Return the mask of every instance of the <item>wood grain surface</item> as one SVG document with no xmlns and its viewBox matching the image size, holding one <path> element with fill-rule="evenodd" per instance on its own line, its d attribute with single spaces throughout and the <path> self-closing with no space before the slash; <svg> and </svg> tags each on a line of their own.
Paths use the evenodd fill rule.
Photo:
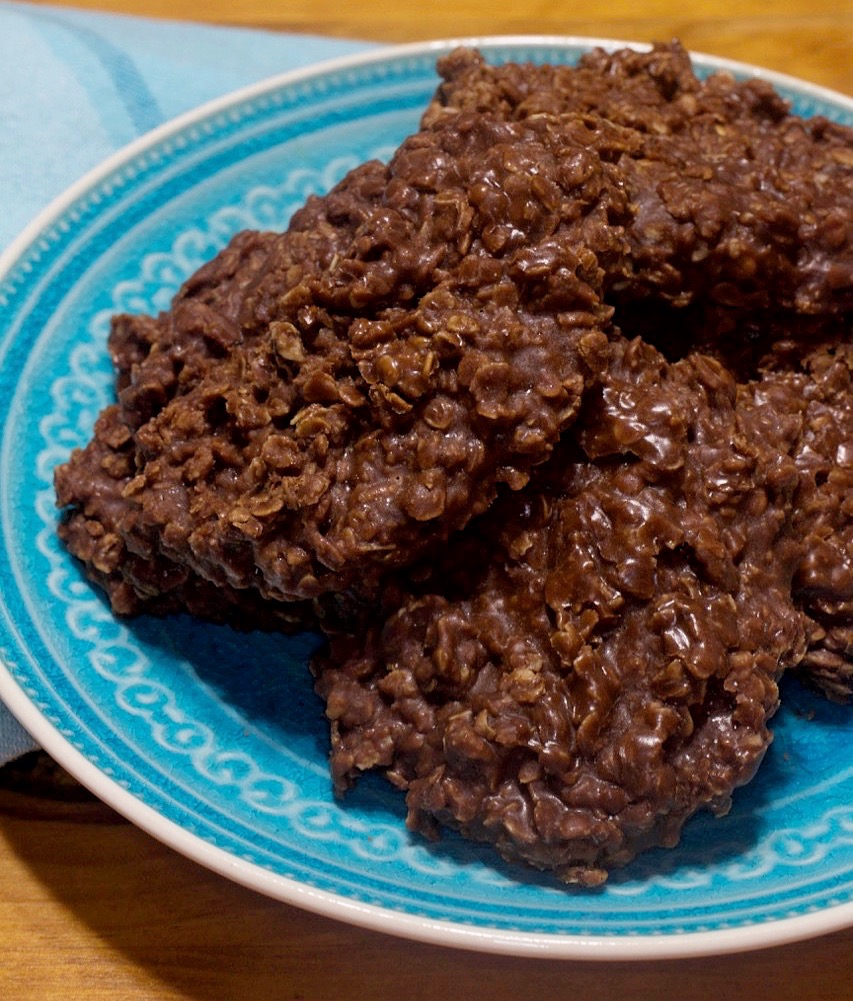
<svg viewBox="0 0 853 1001">
<path fill-rule="evenodd" d="M 390 43 L 465 35 L 535 33 L 573 34 L 651 42 L 678 37 L 690 49 L 762 65 L 850 93 L 853 88 L 853 5 L 850 0 L 611 0 L 607 4 L 593 0 L 442 0 L 283 0 L 80 0 L 71 6 L 154 16 L 382 41 Z"/>
<path fill-rule="evenodd" d="M 59 791 L 52 793 L 48 777 L 25 789 L 27 777 L 0 778 L 0 996 L 11 1001 L 121 1001 L 125 999 L 221 1001 L 398 1001 L 527 1001 L 531 999 L 602 1001 L 843 1001 L 853 998 L 853 933 L 840 933 L 784 947 L 710 959 L 620 963 L 582 963 L 482 955 L 405 941 L 343 925 L 275 902 L 230 883 L 172 852 L 97 802 L 74 792 L 61 777 L 54 780 Z"/>
<path fill-rule="evenodd" d="M 853 1001 L 853 930 L 775 949 L 716 958 L 665 962 L 581 963 L 488 956 L 418 944 L 357 929 L 268 900 L 208 872 L 166 848 L 92 798 L 43 755 L 33 755 L 0 771 L 0 999 L 11 1001 L 162 1001 L 216 999 L 327 1001 L 463 998 L 467 1001 L 523 1001 L 528 998 L 653 1001 Z M 679 37 L 692 49 L 757 63 L 848 92 L 853 90 L 853 9 L 848 0 L 612 0 L 608 3 L 520 0 L 500 6 L 491 0 L 438 0 L 416 4 L 386 0 L 282 2 L 275 0 L 92 0 L 75 5 L 128 13 L 395 42 L 468 34 L 563 33 L 648 41 Z"/>
</svg>

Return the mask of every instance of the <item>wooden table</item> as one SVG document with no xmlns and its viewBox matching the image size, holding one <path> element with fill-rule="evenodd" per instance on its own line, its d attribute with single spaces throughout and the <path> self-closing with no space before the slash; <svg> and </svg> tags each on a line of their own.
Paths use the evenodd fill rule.
<svg viewBox="0 0 853 1001">
<path fill-rule="evenodd" d="M 12 1001 L 95 1001 L 211 999 L 334 1001 L 411 998 L 505 1001 L 538 997 L 556 998 L 711 1001 L 850 1001 L 853 997 L 853 929 L 810 942 L 728 957 L 670 962 L 607 964 L 522 960 L 441 949 L 366 932 L 287 907 L 233 885 L 168 850 L 94 800 L 42 758 L 34 758 L 0 771 L 0 997 Z M 298 0 L 90 0 L 80 6 L 139 14 L 258 26 L 392 42 L 462 34 L 559 32 L 650 41 L 678 36 L 692 49 L 758 63 L 843 90 L 853 90 L 853 11 L 846 0 L 618 0 L 608 2 L 515 0 L 502 5 L 490 0 L 432 0 L 414 5 L 401 0 Z"/>
<path fill-rule="evenodd" d="M 785 72 L 846 92 L 853 90 L 853 7 L 850 0 L 606 0 L 425 0 L 166 0 L 73 0 L 70 6 L 171 18 L 179 18 L 382 41 L 389 43 L 482 34 L 557 33 L 647 41 L 679 39 L 692 50 L 743 60 Z"/>
</svg>

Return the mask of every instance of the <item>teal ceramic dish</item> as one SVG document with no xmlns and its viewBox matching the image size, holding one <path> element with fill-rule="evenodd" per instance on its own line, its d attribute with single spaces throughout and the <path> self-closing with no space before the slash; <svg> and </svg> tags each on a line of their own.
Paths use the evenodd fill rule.
<svg viewBox="0 0 853 1001">
<path fill-rule="evenodd" d="M 787 680 L 772 747 L 756 780 L 736 794 L 732 812 L 723 820 L 700 815 L 688 824 L 678 849 L 649 852 L 594 892 L 564 888 L 545 876 L 506 867 L 488 850 L 450 835 L 433 845 L 406 831 L 402 796 L 369 775 L 343 802 L 333 798 L 327 767 L 328 731 L 305 664 L 318 638 L 242 635 L 187 619 L 118 621 L 57 540 L 51 471 L 75 446 L 86 444 L 98 410 L 111 398 L 111 371 L 105 344 L 111 313 L 165 309 L 181 282 L 241 228 L 281 228 L 310 191 L 324 191 L 361 160 L 385 156 L 411 131 L 436 84 L 434 61 L 452 41 L 382 50 L 276 79 L 208 105 L 145 137 L 82 180 L 32 224 L 0 261 L 0 696 L 48 751 L 99 796 L 150 833 L 197 861 L 265 894 L 344 921 L 421 940 L 510 954 L 595 959 L 674 957 L 758 948 L 853 925 L 853 711 L 827 703 Z M 853 101 L 828 91 L 752 68 L 697 56 L 698 69 L 762 74 L 776 84 L 803 115 L 821 114 L 853 124 Z M 580 38 L 477 39 L 491 59 L 568 62 L 597 42 Z"/>
</svg>

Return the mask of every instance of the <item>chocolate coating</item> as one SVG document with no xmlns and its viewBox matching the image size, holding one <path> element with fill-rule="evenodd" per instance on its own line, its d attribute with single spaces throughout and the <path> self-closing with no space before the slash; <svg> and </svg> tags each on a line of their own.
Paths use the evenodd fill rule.
<svg viewBox="0 0 853 1001">
<path fill-rule="evenodd" d="M 757 79 L 738 81 L 723 72 L 698 80 L 685 50 L 676 43 L 655 46 L 648 52 L 596 50 L 582 57 L 577 67 L 519 65 L 489 66 L 475 50 L 458 50 L 438 62 L 444 80 L 423 119 L 432 124 L 465 108 L 518 121 L 544 115 L 580 114 L 605 119 L 620 136 L 611 156 L 635 213 L 626 233 L 630 246 L 630 273 L 611 275 L 606 298 L 615 305 L 654 297 L 681 307 L 697 300 L 743 311 L 782 309 L 804 315 L 848 314 L 853 304 L 853 224 L 850 212 L 853 159 L 849 129 L 819 117 L 805 120 L 789 113 L 789 106 L 767 82 Z"/>
<path fill-rule="evenodd" d="M 121 492 L 131 514 L 120 525 L 132 550 L 138 536 L 155 537 L 161 554 L 217 585 L 258 591 L 265 597 L 288 602 L 372 584 L 386 569 L 408 564 L 489 505 L 499 482 L 522 487 L 534 465 L 544 460 L 575 413 L 586 381 L 600 367 L 612 311 L 601 302 L 602 260 L 621 257 L 624 198 L 594 150 L 583 147 L 554 122 L 509 123 L 465 114 L 406 141 L 386 169 L 374 163 L 356 170 L 324 200 L 314 199 L 282 237 L 245 234 L 185 286 L 171 311 L 158 319 L 119 317 L 113 330 L 122 420 L 133 433 L 132 473 Z M 86 507 L 85 477 L 60 472 L 61 503 Z"/>
<path fill-rule="evenodd" d="M 317 624 L 331 635 L 330 651 L 313 666 L 332 726 L 332 772 L 339 791 L 373 767 L 406 792 L 411 826 L 430 834 L 447 825 L 570 882 L 592 885 L 651 845 L 674 845 L 687 818 L 704 807 L 720 815 L 765 755 L 781 671 L 790 668 L 834 699 L 853 695 L 853 422 L 850 321 L 853 293 L 853 144 L 849 127 L 797 118 L 767 84 L 717 74 L 699 81 L 678 43 L 644 52 L 589 53 L 576 67 L 487 66 L 478 53 L 460 49 L 439 62 L 443 81 L 416 132 L 387 163 L 364 163 L 327 194 L 309 199 L 283 234 L 245 232 L 189 279 L 163 315 L 115 317 L 110 339 L 118 399 L 98 419 L 91 442 L 55 472 L 61 537 L 121 614 L 180 612 L 283 631 Z"/>
<path fill-rule="evenodd" d="M 459 563 L 484 570 L 437 574 L 420 592 L 401 595 L 398 606 L 362 640 L 337 640 L 318 668 L 317 686 L 333 724 L 332 772 L 341 791 L 365 769 L 377 768 L 406 792 L 411 827 L 428 832 L 443 824 L 495 845 L 505 857 L 552 870 L 565 880 L 592 886 L 646 847 L 676 844 L 683 822 L 700 807 L 726 813 L 733 789 L 751 778 L 771 740 L 766 723 L 778 705 L 777 679 L 784 668 L 800 661 L 805 644 L 804 621 L 791 600 L 791 580 L 802 550 L 791 534 L 790 502 L 799 480 L 793 457 L 801 425 L 755 387 L 739 387 L 717 361 L 698 355 L 669 366 L 653 348 L 638 341 L 614 345 L 611 365 L 587 400 L 573 435 L 577 454 L 557 454 L 524 492 L 503 498 L 468 534 Z"/>
</svg>

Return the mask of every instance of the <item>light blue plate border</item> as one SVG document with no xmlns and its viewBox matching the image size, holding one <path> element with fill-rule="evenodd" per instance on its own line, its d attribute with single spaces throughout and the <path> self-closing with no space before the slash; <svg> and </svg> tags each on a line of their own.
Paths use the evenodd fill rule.
<svg viewBox="0 0 853 1001">
<path fill-rule="evenodd" d="M 678 850 L 649 853 L 594 892 L 561 888 L 542 875 L 520 873 L 452 835 L 434 847 L 405 831 L 401 799 L 378 779 L 369 778 L 343 803 L 333 800 L 326 768 L 327 731 L 304 664 L 317 638 L 248 637 L 185 620 L 117 622 L 56 541 L 52 469 L 88 438 L 96 413 L 110 397 L 111 375 L 104 344 L 112 312 L 164 309 L 179 283 L 241 228 L 281 228 L 310 191 L 323 191 L 363 158 L 386 155 L 411 130 L 435 85 L 434 58 L 457 43 L 434 42 L 351 57 L 275 79 L 209 104 L 148 135 L 84 178 L 36 220 L 0 260 L 0 585 L 0 696 L 48 751 L 101 797 L 158 838 L 231 879 L 282 900 L 360 925 L 417 939 L 502 953 L 570 958 L 658 958 L 736 951 L 789 941 L 853 925 L 853 716 L 787 682 L 774 744 L 756 781 L 739 793 L 727 819 L 694 818 Z M 698 69 L 760 75 L 774 83 L 804 116 L 819 114 L 853 125 L 853 100 L 818 87 L 724 60 L 695 56 Z M 572 61 L 593 44 L 622 45 L 609 40 L 533 38 L 470 39 L 495 60 Z"/>
</svg>

